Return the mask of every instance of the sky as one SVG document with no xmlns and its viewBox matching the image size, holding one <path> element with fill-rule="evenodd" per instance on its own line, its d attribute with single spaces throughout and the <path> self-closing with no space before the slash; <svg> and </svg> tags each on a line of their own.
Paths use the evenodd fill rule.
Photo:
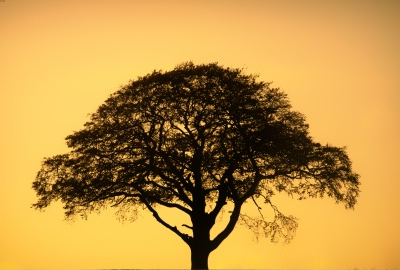
<svg viewBox="0 0 400 270">
<path fill-rule="evenodd" d="M 82 128 L 88 117 L 112 93 L 131 80 L 155 70 L 170 70 L 182 62 L 192 61 L 196 64 L 216 62 L 226 67 L 245 68 L 246 72 L 260 75 L 260 80 L 271 82 L 286 92 L 294 109 L 306 115 L 311 134 L 316 141 L 346 147 L 355 171 L 361 175 L 361 194 L 354 210 L 347 210 L 329 198 L 297 201 L 281 195 L 275 201 L 283 213 L 297 216 L 299 224 L 296 236 L 290 244 L 272 243 L 267 239 L 256 240 L 252 232 L 240 226 L 210 255 L 209 264 L 211 268 L 292 269 L 381 269 L 400 268 L 400 195 L 399 159 L 400 145 L 400 2 L 395 0 L 368 1 L 354 0 L 299 1 L 239 0 L 104 1 L 78 0 L 61 1 L 39 0 L 0 0 L 0 268 L 40 269 L 149 268 L 190 268 L 190 250 L 183 241 L 159 224 L 147 212 L 141 212 L 136 222 L 119 222 L 111 210 L 89 216 L 88 220 L 64 221 L 62 205 L 56 202 L 44 212 L 35 211 L 29 206 L 37 200 L 31 186 L 44 158 L 67 152 L 65 137 Z"/>
</svg>

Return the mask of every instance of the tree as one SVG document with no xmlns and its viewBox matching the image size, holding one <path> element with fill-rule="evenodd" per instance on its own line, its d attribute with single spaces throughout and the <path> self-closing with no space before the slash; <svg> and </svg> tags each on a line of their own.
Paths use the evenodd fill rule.
<svg viewBox="0 0 400 270">
<path fill-rule="evenodd" d="M 229 235 L 239 221 L 253 230 L 263 232 L 274 241 L 282 237 L 288 241 L 293 237 L 297 224 L 295 217 L 283 215 L 271 200 L 275 192 L 284 192 L 297 199 L 328 196 L 350 208 L 354 207 L 359 191 L 359 176 L 352 171 L 351 164 L 345 149 L 314 142 L 308 132 L 308 127 L 302 114 L 292 110 L 286 94 L 269 83 L 258 81 L 258 76 L 244 74 L 243 70 L 222 67 L 217 64 L 195 65 L 189 61 L 168 72 L 155 71 L 128 84 L 112 95 L 98 109 L 80 131 L 74 133 L 66 138 L 70 152 L 45 159 L 33 185 L 39 200 L 32 206 L 37 209 L 45 209 L 52 201 L 61 201 L 64 205 L 66 219 L 78 215 L 85 217 L 92 211 L 99 211 L 109 205 L 116 207 L 123 216 L 140 208 L 150 211 L 158 222 L 179 236 L 191 249 L 191 269 L 208 269 L 208 257 Z M 191 224 L 173 225 L 160 215 L 160 206 L 181 211 L 190 218 Z M 213 238 L 209 235 L 218 215 L 228 208 L 229 217 L 224 228 Z M 259 211 L 260 216 L 251 216 L 240 212 L 245 202 L 254 203 Z M 272 207 L 273 219 L 265 219 L 261 211 L 261 202 Z"/>
</svg>

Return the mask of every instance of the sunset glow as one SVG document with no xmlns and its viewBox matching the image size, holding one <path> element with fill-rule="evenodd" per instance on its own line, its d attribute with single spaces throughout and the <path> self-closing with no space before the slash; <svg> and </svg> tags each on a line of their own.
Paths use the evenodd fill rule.
<svg viewBox="0 0 400 270">
<path fill-rule="evenodd" d="M 329 269 L 400 268 L 400 206 L 398 169 L 400 146 L 400 30 L 400 2 L 387 0 L 379 1 L 270 1 L 256 0 L 186 1 L 182 0 L 162 1 L 95 1 L 5 0 L 0 3 L 0 268 L 38 269 L 137 268 L 190 268 L 190 250 L 182 240 L 156 222 L 149 212 L 142 211 L 135 222 L 120 222 L 115 218 L 113 209 L 89 216 L 88 220 L 64 221 L 62 203 L 55 203 L 44 212 L 34 211 L 30 205 L 37 200 L 31 186 L 44 158 L 68 151 L 64 138 L 73 132 L 81 129 L 91 113 L 112 93 L 131 80 L 155 70 L 170 70 L 182 62 L 192 61 L 196 64 L 216 62 L 226 67 L 245 68 L 247 73 L 260 74 L 260 79 L 284 90 L 288 95 L 293 108 L 307 116 L 311 135 L 320 143 L 346 147 L 354 169 L 361 177 L 361 193 L 355 210 L 347 210 L 329 198 L 298 201 L 279 194 L 274 200 L 282 212 L 296 216 L 300 225 L 291 244 L 274 243 L 262 238 L 257 241 L 251 231 L 238 225 L 233 232 L 210 257 L 209 268 L 238 269 Z M 169 218 L 179 220 L 172 212 Z"/>
</svg>

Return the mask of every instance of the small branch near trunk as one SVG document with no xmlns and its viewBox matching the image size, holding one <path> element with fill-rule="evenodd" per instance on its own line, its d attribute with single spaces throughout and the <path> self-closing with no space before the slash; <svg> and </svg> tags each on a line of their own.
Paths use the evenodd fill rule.
<svg viewBox="0 0 400 270">
<path fill-rule="evenodd" d="M 193 227 L 190 226 L 185 224 L 182 224 L 183 227 L 186 227 L 193 230 Z"/>
</svg>

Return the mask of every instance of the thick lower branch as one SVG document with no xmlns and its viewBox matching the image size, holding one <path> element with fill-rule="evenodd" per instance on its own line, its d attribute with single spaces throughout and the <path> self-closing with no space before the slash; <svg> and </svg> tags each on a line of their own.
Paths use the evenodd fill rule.
<svg viewBox="0 0 400 270">
<path fill-rule="evenodd" d="M 239 218 L 241 209 L 241 203 L 240 203 L 235 204 L 235 205 L 231 215 L 228 223 L 224 230 L 221 231 L 211 242 L 211 251 L 216 249 L 222 242 L 224 240 L 228 237 L 233 230 Z"/>
<path fill-rule="evenodd" d="M 146 206 L 152 213 L 156 220 L 161 224 L 167 228 L 172 231 L 180 237 L 183 241 L 189 245 L 191 244 L 191 242 L 192 238 L 190 236 L 179 231 L 176 226 L 172 226 L 165 221 L 161 218 L 156 210 L 143 198 L 141 198 L 142 201 Z"/>
</svg>

